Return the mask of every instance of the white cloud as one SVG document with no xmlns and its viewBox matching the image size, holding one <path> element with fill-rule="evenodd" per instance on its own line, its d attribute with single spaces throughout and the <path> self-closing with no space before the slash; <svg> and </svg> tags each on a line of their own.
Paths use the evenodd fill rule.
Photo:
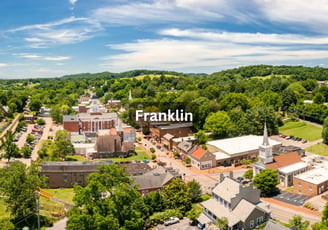
<svg viewBox="0 0 328 230">
<path fill-rule="evenodd" d="M 0 68 L 8 66 L 8 64 L 4 63 L 0 63 Z"/>
<path fill-rule="evenodd" d="M 140 40 L 121 44 L 109 44 L 108 47 L 114 50 L 122 51 L 122 53 L 104 57 L 102 59 L 101 67 L 111 71 L 122 71 L 140 68 L 155 69 L 164 69 L 188 72 L 213 72 L 219 70 L 243 65 L 258 64 L 282 64 L 311 63 L 315 60 L 328 60 L 328 51 L 318 48 L 328 43 L 327 38 L 323 37 L 318 38 L 304 37 L 300 37 L 297 35 L 262 34 L 222 33 L 207 31 L 199 34 L 197 30 L 187 30 L 170 29 L 161 31 L 161 34 L 177 36 L 179 38 L 153 39 Z"/>
<path fill-rule="evenodd" d="M 71 57 L 69 56 L 46 56 L 37 54 L 29 53 L 16 53 L 12 55 L 26 59 L 38 60 L 49 61 L 62 61 L 71 59 Z"/>
<path fill-rule="evenodd" d="M 75 5 L 75 3 L 79 0 L 69 0 L 70 4 Z"/>
<path fill-rule="evenodd" d="M 7 34 L 18 33 L 19 36 L 24 37 L 24 39 L 27 43 L 29 48 L 44 48 L 52 46 L 67 44 L 77 43 L 91 38 L 98 31 L 102 30 L 102 26 L 96 21 L 88 18 L 80 17 L 70 17 L 64 19 L 48 23 L 42 24 L 36 24 L 23 26 L 9 30 L 8 29 Z"/>
<path fill-rule="evenodd" d="M 301 26 L 304 25 L 310 28 L 319 32 L 325 33 L 326 32 L 322 29 L 328 26 L 328 4 L 327 0 L 313 0 L 309 1 L 289 0 L 254 0 L 257 5 L 257 8 L 263 13 L 265 17 L 272 21 L 287 24 L 293 23 L 292 24 Z M 305 29 L 301 27 L 300 29 Z"/>
</svg>

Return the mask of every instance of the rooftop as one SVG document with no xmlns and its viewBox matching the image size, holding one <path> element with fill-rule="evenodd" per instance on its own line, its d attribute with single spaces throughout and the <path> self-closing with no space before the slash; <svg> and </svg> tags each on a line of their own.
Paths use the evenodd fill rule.
<svg viewBox="0 0 328 230">
<path fill-rule="evenodd" d="M 207 144 L 213 152 L 222 152 L 222 151 L 230 155 L 237 155 L 245 152 L 250 151 L 258 150 L 263 141 L 263 136 L 247 135 L 249 136 L 244 136 L 231 138 L 216 140 L 207 142 Z M 273 146 L 280 145 L 282 143 L 269 138 L 269 144 Z"/>
<path fill-rule="evenodd" d="M 215 152 L 213 153 L 215 156 L 216 160 L 220 160 L 229 159 L 230 157 L 230 156 L 224 153 L 220 152 Z"/>
<path fill-rule="evenodd" d="M 297 171 L 298 170 L 306 168 L 308 165 L 304 162 L 298 162 L 293 164 L 292 164 L 285 167 L 279 169 L 279 172 L 286 174 Z"/>
<path fill-rule="evenodd" d="M 322 182 L 328 181 L 328 168 L 324 167 L 322 168 L 318 168 L 311 170 L 308 171 L 295 176 L 295 178 L 297 178 L 304 181 L 314 184 L 318 185 L 319 184 L 324 183 Z"/>
<path fill-rule="evenodd" d="M 173 142 L 180 143 L 178 142 L 188 141 L 192 141 L 197 140 L 197 138 L 193 136 L 189 136 L 185 137 L 173 138 Z"/>
<path fill-rule="evenodd" d="M 271 163 L 266 164 L 266 168 L 273 169 L 277 169 L 285 167 L 302 161 L 301 158 L 301 156 L 297 153 L 299 152 L 291 152 L 287 153 L 284 153 L 277 156 L 273 156 L 273 162 Z"/>
<path fill-rule="evenodd" d="M 186 128 L 192 127 L 192 123 L 176 123 L 174 124 L 165 125 L 161 126 L 158 126 L 156 127 L 162 130 L 171 129 Z"/>
<path fill-rule="evenodd" d="M 191 153 L 192 157 L 196 158 L 197 159 L 201 159 L 206 153 L 208 151 L 199 146 L 197 146 L 195 150 Z"/>
<path fill-rule="evenodd" d="M 77 116 L 75 115 L 64 115 L 63 118 L 64 123 L 65 122 L 72 121 L 78 121 Z"/>
</svg>

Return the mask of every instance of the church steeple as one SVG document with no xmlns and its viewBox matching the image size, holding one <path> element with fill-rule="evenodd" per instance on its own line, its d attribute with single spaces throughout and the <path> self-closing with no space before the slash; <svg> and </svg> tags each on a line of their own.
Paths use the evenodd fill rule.
<svg viewBox="0 0 328 230">
<path fill-rule="evenodd" d="M 265 146 L 269 146 L 269 142 L 267 129 L 266 122 L 264 125 L 263 140 L 263 141 L 262 145 Z"/>
<path fill-rule="evenodd" d="M 259 160 L 264 164 L 271 163 L 273 162 L 273 158 L 272 151 L 273 146 L 270 145 L 269 142 L 268 134 L 267 129 L 266 122 L 264 125 L 263 140 L 262 146 L 261 144 L 259 147 Z"/>
<path fill-rule="evenodd" d="M 131 101 L 132 99 L 132 94 L 130 89 L 129 93 L 129 97 L 128 100 Z"/>
</svg>

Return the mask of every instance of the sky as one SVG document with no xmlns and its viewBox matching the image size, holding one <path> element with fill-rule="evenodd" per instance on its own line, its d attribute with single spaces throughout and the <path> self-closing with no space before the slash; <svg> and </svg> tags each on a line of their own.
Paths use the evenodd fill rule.
<svg viewBox="0 0 328 230">
<path fill-rule="evenodd" d="M 318 66 L 327 67 L 328 53 L 328 0 L 149 0 L 7 0 L 0 0 L 0 78 L 21 78 L 58 77 L 69 74 L 83 73 L 112 72 L 122 72 L 136 69 L 167 70 L 189 73 L 211 73 L 226 69 L 255 64 L 290 65 Z"/>
</svg>

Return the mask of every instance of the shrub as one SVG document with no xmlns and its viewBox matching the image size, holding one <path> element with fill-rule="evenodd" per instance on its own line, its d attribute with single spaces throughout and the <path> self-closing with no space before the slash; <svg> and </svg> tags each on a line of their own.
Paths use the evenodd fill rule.
<svg viewBox="0 0 328 230">
<path fill-rule="evenodd" d="M 153 215 L 149 217 L 149 219 L 152 225 L 157 224 L 163 223 L 165 220 L 171 217 L 178 217 L 179 219 L 183 218 L 183 217 L 182 213 L 178 210 L 174 209 L 168 209 L 163 212 L 157 212 L 153 214 Z"/>
</svg>

